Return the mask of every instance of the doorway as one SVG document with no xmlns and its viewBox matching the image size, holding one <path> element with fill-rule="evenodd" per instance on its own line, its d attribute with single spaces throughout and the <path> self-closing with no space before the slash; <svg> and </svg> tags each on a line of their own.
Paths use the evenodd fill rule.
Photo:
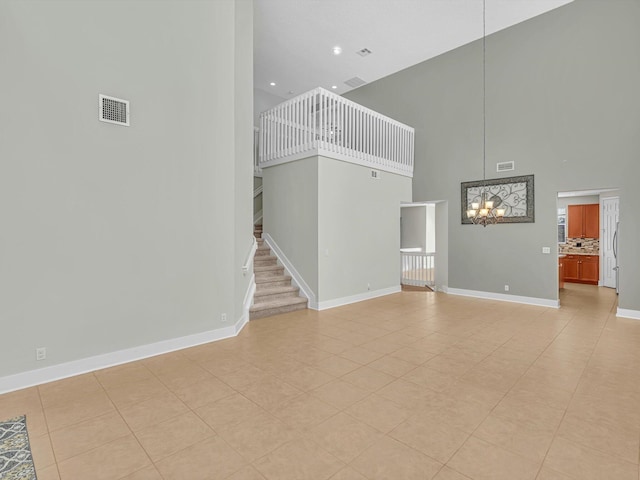
<svg viewBox="0 0 640 480">
<path fill-rule="evenodd" d="M 561 291 L 569 284 L 582 284 L 589 288 L 607 287 L 617 289 L 617 235 L 619 203 L 619 191 L 613 187 L 600 189 L 559 192 L 557 197 L 558 239 L 558 263 L 559 301 Z"/>
</svg>

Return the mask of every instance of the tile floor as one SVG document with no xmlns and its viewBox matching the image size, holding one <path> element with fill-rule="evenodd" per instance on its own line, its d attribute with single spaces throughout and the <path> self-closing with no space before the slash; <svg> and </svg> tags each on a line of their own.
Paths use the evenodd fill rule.
<svg viewBox="0 0 640 480">
<path fill-rule="evenodd" d="M 156 480 L 305 480 L 518 479 L 639 480 L 640 443 L 640 322 L 615 318 L 616 295 L 610 289 L 567 284 L 560 310 L 420 292 L 406 292 L 323 312 L 303 311 L 251 322 L 238 337 L 0 396 L 0 419 L 26 413 L 39 480 Z"/>
</svg>

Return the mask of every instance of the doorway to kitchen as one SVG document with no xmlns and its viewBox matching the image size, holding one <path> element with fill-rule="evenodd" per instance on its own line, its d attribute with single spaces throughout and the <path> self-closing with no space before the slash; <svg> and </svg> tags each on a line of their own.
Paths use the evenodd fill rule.
<svg viewBox="0 0 640 480">
<path fill-rule="evenodd" d="M 558 271 L 559 297 L 568 284 L 581 284 L 595 288 L 605 287 L 617 290 L 618 284 L 617 244 L 619 221 L 619 190 L 614 188 L 559 192 L 557 197 Z"/>
</svg>

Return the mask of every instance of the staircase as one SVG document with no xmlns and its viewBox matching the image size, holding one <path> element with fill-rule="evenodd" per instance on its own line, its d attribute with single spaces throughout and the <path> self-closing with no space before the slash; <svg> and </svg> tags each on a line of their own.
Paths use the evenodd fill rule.
<svg viewBox="0 0 640 480">
<path fill-rule="evenodd" d="M 284 274 L 284 267 L 277 264 L 277 258 L 271 254 L 271 249 L 265 244 L 262 238 L 262 225 L 256 225 L 253 231 L 258 243 L 258 247 L 254 257 L 254 268 L 256 287 L 253 305 L 250 309 L 250 319 L 253 320 L 307 308 L 308 299 L 299 296 L 299 288 L 291 285 L 291 277 Z"/>
</svg>

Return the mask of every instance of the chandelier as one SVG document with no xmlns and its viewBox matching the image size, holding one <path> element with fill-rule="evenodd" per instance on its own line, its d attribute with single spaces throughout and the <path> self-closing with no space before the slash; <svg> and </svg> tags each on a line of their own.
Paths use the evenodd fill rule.
<svg viewBox="0 0 640 480">
<path fill-rule="evenodd" d="M 483 183 L 480 190 L 480 198 L 478 202 L 471 202 L 471 208 L 466 210 L 467 217 L 473 224 L 482 225 L 483 227 L 500 222 L 503 218 L 505 214 L 505 208 L 497 208 L 500 200 L 499 197 L 492 197 L 486 183 L 486 0 L 483 0 L 483 35 L 482 40 L 483 62 L 482 82 L 483 94 Z"/>
</svg>

